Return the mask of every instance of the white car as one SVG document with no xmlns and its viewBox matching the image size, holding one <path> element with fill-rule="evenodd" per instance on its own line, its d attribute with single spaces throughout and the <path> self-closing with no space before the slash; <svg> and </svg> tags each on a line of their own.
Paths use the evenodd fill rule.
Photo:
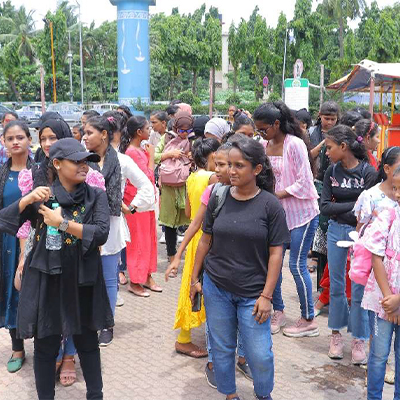
<svg viewBox="0 0 400 400">
<path fill-rule="evenodd" d="M 67 121 L 79 122 L 83 112 L 80 106 L 77 105 L 72 103 L 58 103 L 54 104 L 54 103 L 49 105 L 46 111 L 58 112 L 63 118 Z"/>
<path fill-rule="evenodd" d="M 93 106 L 93 109 L 98 112 L 99 112 L 100 115 L 103 115 L 105 112 L 117 110 L 118 108 L 118 104 L 110 103 L 105 103 L 103 104 L 97 104 Z"/>
<path fill-rule="evenodd" d="M 41 117 L 42 113 L 42 111 L 41 104 L 30 104 L 28 105 L 22 106 L 21 108 L 16 110 L 17 113 L 19 117 L 25 119 L 29 121 L 37 120 Z"/>
</svg>

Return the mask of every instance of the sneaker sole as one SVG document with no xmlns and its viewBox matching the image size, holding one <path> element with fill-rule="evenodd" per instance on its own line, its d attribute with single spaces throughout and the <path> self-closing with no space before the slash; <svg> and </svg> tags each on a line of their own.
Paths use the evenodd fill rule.
<svg viewBox="0 0 400 400">
<path fill-rule="evenodd" d="M 247 374 L 237 365 L 236 366 L 236 370 L 243 374 L 244 377 L 250 381 L 254 381 L 252 380 L 254 379 Z"/>
<path fill-rule="evenodd" d="M 110 345 L 111 343 L 112 345 L 113 340 L 109 341 L 111 342 L 105 343 L 99 343 L 99 347 L 106 347 Z"/>
<path fill-rule="evenodd" d="M 285 322 L 281 325 L 280 325 L 278 330 L 272 330 L 271 328 L 271 334 L 273 335 L 279 333 L 283 327 L 284 328 L 286 326 L 286 322 Z"/>
<path fill-rule="evenodd" d="M 366 357 L 364 360 L 360 361 L 355 361 L 352 357 L 352 361 L 351 361 L 353 365 L 366 365 L 368 360 L 367 359 Z"/>
<path fill-rule="evenodd" d="M 343 353 L 339 355 L 335 355 L 330 353 L 328 353 L 328 357 L 334 360 L 338 360 L 343 359 Z"/>
<path fill-rule="evenodd" d="M 298 333 L 295 333 L 285 332 L 285 330 L 283 330 L 283 335 L 289 337 L 299 338 L 304 337 L 315 337 L 319 336 L 320 333 L 318 328 L 316 329 L 311 331 L 307 331 Z"/>
<path fill-rule="evenodd" d="M 217 386 L 214 385 L 210 383 L 210 382 L 206 373 L 205 371 L 204 374 L 206 378 L 207 383 L 211 388 L 216 389 L 217 389 Z"/>
</svg>

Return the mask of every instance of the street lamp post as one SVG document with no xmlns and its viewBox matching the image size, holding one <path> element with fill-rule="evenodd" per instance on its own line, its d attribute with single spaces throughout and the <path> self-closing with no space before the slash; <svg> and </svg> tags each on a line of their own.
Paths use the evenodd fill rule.
<svg viewBox="0 0 400 400">
<path fill-rule="evenodd" d="M 282 101 L 284 101 L 284 90 L 285 74 L 286 64 L 287 46 L 288 29 L 286 26 L 285 33 L 284 52 L 284 57 L 282 75 L 282 91 L 281 93 Z"/>
<path fill-rule="evenodd" d="M 72 72 L 72 62 L 73 54 L 72 56 L 70 37 L 70 32 L 68 32 L 69 49 L 67 55 L 67 56 L 69 63 L 69 69 L 70 87 L 70 98 L 71 104 L 73 101 L 73 91 Z"/>
<path fill-rule="evenodd" d="M 81 89 L 81 99 L 82 107 L 84 104 L 83 85 L 83 59 L 82 40 L 82 31 L 81 14 L 81 10 L 80 3 L 76 0 L 76 2 L 79 8 L 79 27 L 80 47 L 80 69 Z"/>
</svg>

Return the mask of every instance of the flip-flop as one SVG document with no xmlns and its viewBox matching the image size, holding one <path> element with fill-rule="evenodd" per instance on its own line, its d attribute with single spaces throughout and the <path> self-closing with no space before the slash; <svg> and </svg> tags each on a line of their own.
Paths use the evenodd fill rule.
<svg viewBox="0 0 400 400">
<path fill-rule="evenodd" d="M 60 382 L 62 386 L 67 387 L 73 385 L 76 381 L 76 369 L 70 369 L 70 367 L 65 368 L 64 366 L 64 369 L 60 370 Z M 65 365 L 66 363 L 70 363 L 72 362 L 75 366 L 75 359 L 64 359 L 62 364 Z"/>
<path fill-rule="evenodd" d="M 150 297 L 150 293 L 146 292 L 148 291 L 138 292 L 134 290 L 130 287 L 128 287 L 128 291 L 135 295 L 139 297 L 145 298 Z"/>
<path fill-rule="evenodd" d="M 142 285 L 143 287 L 150 290 L 154 292 L 160 293 L 164 290 L 161 287 L 155 284 L 151 286 L 143 285 Z"/>
<path fill-rule="evenodd" d="M 185 355 L 194 358 L 204 358 L 208 356 L 208 353 L 206 349 L 202 349 L 195 345 L 194 345 L 197 349 L 198 350 L 187 351 L 179 350 L 177 347 L 178 342 L 176 342 L 175 347 L 176 352 L 179 354 Z"/>
</svg>

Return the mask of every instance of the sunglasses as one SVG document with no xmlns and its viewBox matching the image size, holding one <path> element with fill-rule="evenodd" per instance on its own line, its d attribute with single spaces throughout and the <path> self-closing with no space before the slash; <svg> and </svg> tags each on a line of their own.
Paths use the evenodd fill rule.
<svg viewBox="0 0 400 400">
<path fill-rule="evenodd" d="M 191 133 L 195 130 L 191 129 L 178 129 L 177 132 L 180 133 L 186 133 L 190 134 Z"/>
</svg>

